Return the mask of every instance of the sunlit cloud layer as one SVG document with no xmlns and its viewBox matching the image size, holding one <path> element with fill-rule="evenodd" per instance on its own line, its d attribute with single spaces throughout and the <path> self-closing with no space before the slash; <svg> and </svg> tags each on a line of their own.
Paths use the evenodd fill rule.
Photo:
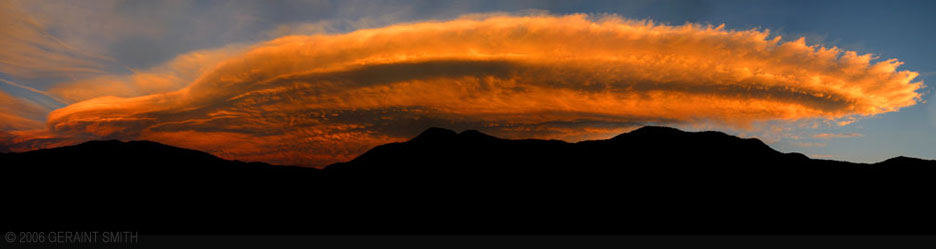
<svg viewBox="0 0 936 249">
<path fill-rule="evenodd" d="M 598 17 L 582 15 L 550 16 L 470 15 L 453 20 L 408 23 L 347 33 L 283 37 L 242 48 L 202 51 L 180 56 L 165 65 L 129 76 L 107 76 L 59 85 L 49 92 L 75 103 L 50 113 L 43 141 L 77 141 L 102 138 L 145 139 L 206 151 L 231 159 L 314 166 L 350 159 L 376 145 L 407 139 L 430 126 L 480 130 L 504 137 L 531 137 L 576 140 L 606 137 L 644 124 L 713 123 L 742 128 L 759 121 L 793 121 L 815 119 L 849 122 L 861 117 L 896 111 L 920 102 L 921 82 L 913 82 L 918 73 L 898 70 L 898 60 L 878 60 L 871 55 L 805 44 L 804 38 L 786 41 L 761 30 L 738 31 L 692 24 L 671 26 L 610 16 Z M 45 146 L 22 136 L 11 146 L 20 149 Z"/>
</svg>

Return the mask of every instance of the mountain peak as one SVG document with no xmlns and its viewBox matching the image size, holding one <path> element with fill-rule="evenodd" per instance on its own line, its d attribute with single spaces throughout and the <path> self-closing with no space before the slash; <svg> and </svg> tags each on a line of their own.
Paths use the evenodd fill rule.
<svg viewBox="0 0 936 249">
<path fill-rule="evenodd" d="M 876 164 L 883 165 L 927 165 L 932 164 L 936 161 L 909 157 L 903 156 L 902 155 L 897 157 L 891 158 Z"/>
<path fill-rule="evenodd" d="M 498 140 L 499 138 L 486 134 L 476 130 L 465 130 L 458 134 L 460 136 L 459 137 L 472 139 L 489 140 Z"/>
<path fill-rule="evenodd" d="M 674 128 L 669 127 L 657 126 L 644 126 L 642 127 L 627 133 L 623 133 L 616 136 L 610 140 L 617 140 L 622 139 L 626 137 L 635 135 L 642 136 L 653 136 L 668 135 L 683 134 L 687 132 Z"/>
<path fill-rule="evenodd" d="M 113 139 L 109 139 L 111 140 L 93 140 L 84 142 L 79 145 L 93 146 L 108 145 L 112 145 L 123 144 L 124 142 L 119 140 Z"/>
<path fill-rule="evenodd" d="M 409 141 L 430 141 L 444 139 L 449 139 L 458 135 L 455 131 L 447 129 L 436 127 L 430 127 Z"/>
<path fill-rule="evenodd" d="M 658 126 L 644 126 L 628 133 L 630 134 L 678 134 L 685 133 L 685 131 L 670 127 Z"/>
</svg>

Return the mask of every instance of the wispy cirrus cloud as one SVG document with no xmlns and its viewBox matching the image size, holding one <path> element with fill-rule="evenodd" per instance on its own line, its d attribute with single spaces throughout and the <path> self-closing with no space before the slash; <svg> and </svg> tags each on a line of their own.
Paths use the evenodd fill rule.
<svg viewBox="0 0 936 249">
<path fill-rule="evenodd" d="M 104 73 L 111 58 L 86 52 L 63 41 L 48 32 L 45 22 L 31 15 L 22 9 L 21 2 L 11 1 L 2 1 L 0 7 L 0 35 L 0 73 L 19 78 L 33 79 L 38 78 L 63 78 L 78 77 L 86 75 Z"/>
<path fill-rule="evenodd" d="M 825 143 L 807 142 L 795 142 L 797 143 L 793 143 L 793 145 L 801 147 L 824 147 L 828 145 Z"/>
<path fill-rule="evenodd" d="M 812 137 L 817 138 L 823 139 L 838 138 L 845 138 L 858 137 L 862 137 L 863 135 L 864 134 L 856 133 L 818 133 L 820 134 L 816 134 Z"/>
<path fill-rule="evenodd" d="M 808 119 L 846 120 L 895 111 L 918 103 L 922 82 L 913 82 L 918 73 L 896 70 L 901 63 L 895 60 L 874 61 L 874 56 L 805 44 L 803 39 L 784 41 L 761 30 L 735 30 L 691 24 L 671 26 L 610 16 L 592 17 L 585 15 L 552 16 L 543 14 L 520 16 L 498 14 L 468 16 L 448 21 L 416 22 L 338 34 L 286 36 L 234 50 L 220 52 L 210 64 L 198 66 L 186 79 L 173 81 L 178 90 L 160 90 L 141 96 L 68 95 L 85 87 L 64 85 L 53 92 L 78 102 L 50 113 L 48 124 L 50 134 L 75 140 L 99 138 L 147 139 L 208 151 L 228 158 L 317 166 L 352 158 L 375 145 L 405 139 L 430 126 L 476 129 L 507 137 L 533 137 L 578 140 L 618 133 L 646 123 L 681 123 L 712 122 L 740 128 L 758 121 L 792 121 Z M 131 85 L 150 85 L 144 76 Z M 185 61 L 165 68 L 189 68 Z M 166 70 L 150 70 L 159 79 Z"/>
<path fill-rule="evenodd" d="M 49 111 L 48 109 L 20 98 L 15 97 L 8 94 L 3 91 L 0 91 L 0 131 L 17 130 L 40 129 L 44 127 L 43 122 L 36 116 L 40 116 Z"/>
</svg>

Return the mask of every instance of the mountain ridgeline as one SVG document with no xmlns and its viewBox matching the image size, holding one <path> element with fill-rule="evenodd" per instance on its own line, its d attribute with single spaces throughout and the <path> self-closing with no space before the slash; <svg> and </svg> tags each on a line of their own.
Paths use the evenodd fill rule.
<svg viewBox="0 0 936 249">
<path fill-rule="evenodd" d="M 433 127 L 409 141 L 378 146 L 351 161 L 316 169 L 224 160 L 202 152 L 178 148 L 147 141 L 94 141 L 72 146 L 18 153 L 0 154 L 0 174 L 14 215 L 4 225 L 20 230 L 136 230 L 144 234 L 936 234 L 934 207 L 929 200 L 936 187 L 936 161 L 900 157 L 873 164 L 811 159 L 801 154 L 777 152 L 757 139 L 744 139 L 717 132 L 687 132 L 665 127 L 645 127 L 609 139 L 571 143 L 555 140 L 506 140 L 469 130 L 460 133 Z"/>
</svg>

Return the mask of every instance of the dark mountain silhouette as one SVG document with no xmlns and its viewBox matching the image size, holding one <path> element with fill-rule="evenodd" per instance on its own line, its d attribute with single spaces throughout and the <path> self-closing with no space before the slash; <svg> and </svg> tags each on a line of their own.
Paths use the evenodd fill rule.
<svg viewBox="0 0 936 249">
<path fill-rule="evenodd" d="M 95 141 L 73 146 L 19 153 L 0 154 L 1 174 L 12 216 L 3 224 L 18 230 L 137 230 L 144 234 L 616 234 L 934 234 L 936 217 L 930 198 L 936 184 L 936 161 L 899 157 L 871 165 L 809 158 L 799 153 L 779 153 L 757 139 L 744 139 L 717 132 L 687 132 L 665 127 L 646 127 L 608 139 L 571 143 L 555 140 L 506 140 L 473 131 L 458 132 L 433 127 L 407 142 L 380 145 L 349 162 L 333 164 L 323 170 L 223 160 L 206 153 L 144 141 Z"/>
</svg>

